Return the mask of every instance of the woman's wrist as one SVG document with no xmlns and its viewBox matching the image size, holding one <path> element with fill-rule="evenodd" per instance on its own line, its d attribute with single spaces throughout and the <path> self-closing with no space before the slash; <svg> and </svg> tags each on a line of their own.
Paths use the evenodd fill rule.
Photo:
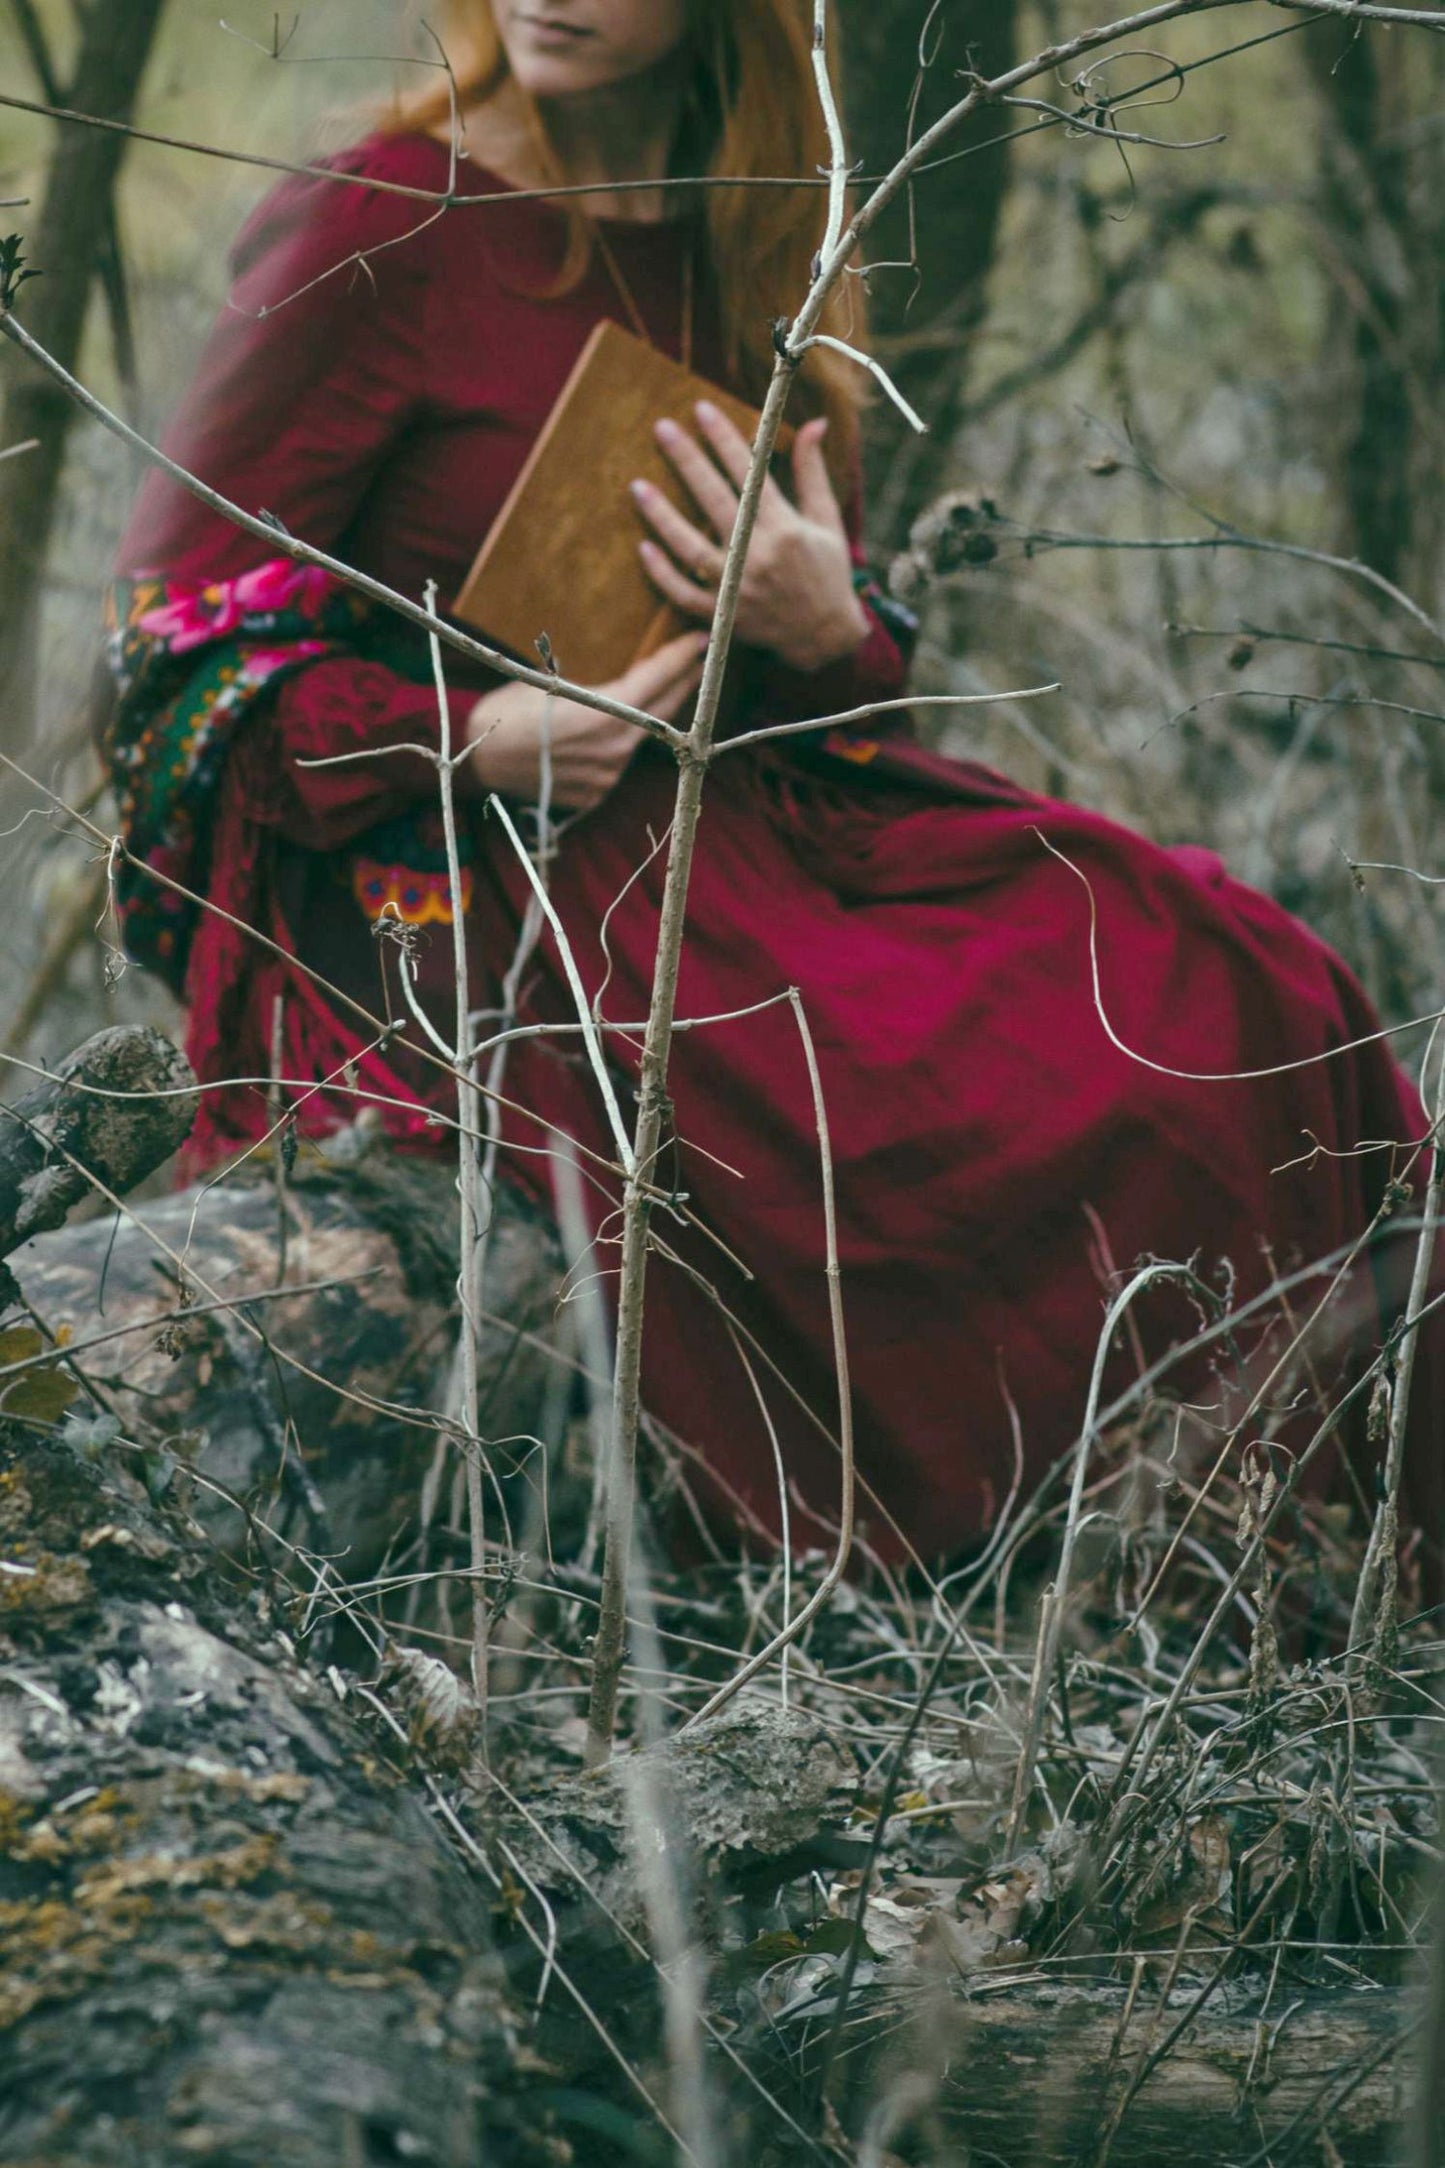
<svg viewBox="0 0 1445 2168">
<path fill-rule="evenodd" d="M 490 726 L 486 714 L 487 696 L 482 696 L 475 701 L 467 716 L 465 730 L 469 758 L 466 764 L 470 770 L 474 783 L 486 783 L 485 766 L 480 750 Z"/>
<path fill-rule="evenodd" d="M 792 669 L 805 674 L 812 674 L 848 659 L 857 652 L 870 633 L 872 620 L 856 593 L 851 592 L 837 610 L 811 627 L 806 637 L 779 654 L 779 659 Z"/>
</svg>

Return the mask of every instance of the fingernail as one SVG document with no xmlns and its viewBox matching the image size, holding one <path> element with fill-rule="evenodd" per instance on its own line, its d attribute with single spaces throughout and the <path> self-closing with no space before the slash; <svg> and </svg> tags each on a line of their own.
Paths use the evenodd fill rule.
<svg viewBox="0 0 1445 2168">
<path fill-rule="evenodd" d="M 641 479 L 634 479 L 629 485 L 630 493 L 637 502 L 644 502 L 652 495 L 651 486 Z"/>
<path fill-rule="evenodd" d="M 719 410 L 712 402 L 705 400 L 698 402 L 695 410 L 700 419 L 706 422 L 712 422 L 720 418 Z"/>
<path fill-rule="evenodd" d="M 670 441 L 681 434 L 677 424 L 668 418 L 662 418 L 655 426 L 655 434 L 664 441 Z"/>
</svg>

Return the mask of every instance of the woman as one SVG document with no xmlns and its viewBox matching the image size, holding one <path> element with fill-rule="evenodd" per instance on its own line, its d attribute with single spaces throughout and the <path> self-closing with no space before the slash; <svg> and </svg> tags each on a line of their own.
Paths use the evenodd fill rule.
<svg viewBox="0 0 1445 2168">
<path fill-rule="evenodd" d="M 735 1019 L 678 1035 L 672 1061 L 676 1139 L 663 1177 L 681 1197 L 648 1293 L 646 1404 L 705 1464 L 711 1505 L 777 1527 L 776 1441 L 807 1533 L 824 1532 L 838 1486 L 819 1176 L 807 1069 L 781 989 L 799 986 L 819 1051 L 833 1138 L 861 1471 L 875 1545 L 944 1554 L 986 1529 L 1022 1455 L 1037 1473 L 1076 1436 L 1111 1272 L 1145 1254 L 1196 1260 L 1193 1294 L 1149 1297 L 1137 1320 L 1149 1353 L 1364 1233 L 1396 1173 L 1420 1179 L 1420 1106 L 1378 1042 L 1326 1061 L 1376 1028 L 1354 980 L 1307 932 L 1200 852 L 1164 853 L 1097 817 L 923 751 L 903 726 L 788 738 L 720 757 L 707 785 L 678 1014 Z M 237 248 L 235 290 L 171 440 L 175 454 L 217 488 L 409 595 L 454 595 L 590 329 L 609 316 L 753 398 L 771 365 L 770 321 L 795 309 L 821 229 L 818 191 L 677 188 L 674 175 L 811 173 L 825 160 L 802 0 L 468 0 L 455 27 L 465 149 L 455 192 L 503 200 L 434 212 L 414 194 L 449 186 L 448 105 L 440 95 L 334 163 L 337 177 L 288 180 L 253 217 Z M 335 1128 L 367 1097 L 401 1146 L 445 1152 L 454 1087 L 416 1030 L 381 1034 L 363 1018 L 402 1014 L 383 932 L 405 926 L 423 1004 L 444 1028 L 452 1008 L 449 900 L 432 763 L 440 729 L 426 655 L 405 626 L 265 550 L 162 479 L 149 481 L 125 539 L 115 652 L 123 696 L 112 749 L 134 848 L 220 908 L 201 913 L 144 879 L 130 893 L 130 939 L 190 1000 L 192 1060 L 212 1089 L 191 1150 L 197 1165 L 240 1151 L 266 1129 L 268 1068 L 283 1076 L 302 1131 Z M 468 834 L 464 886 L 477 1009 L 495 1015 L 528 900 L 524 873 L 482 798 L 538 799 L 548 735 L 552 802 L 568 812 L 548 878 L 583 979 L 617 1024 L 645 1016 L 675 768 L 630 726 L 450 659 L 447 696 Z M 909 630 L 858 562 L 853 365 L 816 349 L 803 372 L 792 498 L 770 489 L 741 590 L 742 710 L 748 728 L 881 702 L 901 689 Z M 663 441 L 697 508 L 688 520 L 645 489 L 624 507 L 657 588 L 705 624 L 746 447 L 710 412 Z M 610 1160 L 612 1139 L 575 1035 L 535 1035 L 512 1048 L 504 1167 L 543 1199 L 557 1133 Z M 1167 1381 L 1221 1434 L 1277 1351 L 1278 1303 Z M 1276 1379 L 1257 1430 L 1380 1339 L 1381 1315 L 1357 1273 L 1330 1339 Z M 607 688 L 664 720 L 679 715 L 699 678 L 701 639 L 686 634 Z M 563 1024 L 575 1014 L 549 934 L 522 978 L 520 1020 Z M 1149 1067 L 1112 1043 L 1090 987 L 1089 910 L 1097 909 L 1108 1022 Z M 560 179 L 587 187 L 578 215 L 520 193 Z M 607 1054 L 623 1081 L 635 1074 L 636 1036 L 612 1030 Z M 603 1243 L 615 1232 L 601 1182 L 593 1215 Z M 1249 1082 L 1188 1082 L 1241 1069 L 1278 1071 Z"/>
</svg>

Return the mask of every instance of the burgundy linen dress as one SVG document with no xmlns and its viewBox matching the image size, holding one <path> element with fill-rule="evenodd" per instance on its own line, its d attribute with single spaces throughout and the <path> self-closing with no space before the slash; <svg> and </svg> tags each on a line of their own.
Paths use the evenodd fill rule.
<svg viewBox="0 0 1445 2168">
<path fill-rule="evenodd" d="M 985 1531 L 1013 1477 L 1016 1437 L 1033 1477 L 1076 1438 L 1111 1278 L 1146 1255 L 1193 1260 L 1200 1278 L 1241 1304 L 1278 1274 L 1334 1256 L 1363 1231 L 1426 1130 L 1419 1102 L 1382 1042 L 1319 1060 L 1378 1029 L 1357 982 L 1321 941 L 1201 850 L 1165 851 L 1082 808 L 1037 798 L 987 770 L 931 755 L 897 727 L 724 754 L 707 784 L 677 1013 L 716 1017 L 798 986 L 815 1037 L 831 1126 L 865 1524 L 876 1547 L 943 1555 Z M 429 207 L 373 188 L 290 179 L 255 214 L 238 245 L 236 286 L 168 443 L 208 483 L 419 600 L 428 578 L 453 596 L 590 328 L 626 309 L 601 262 L 571 293 L 547 294 L 561 255 L 561 220 L 541 204 Z M 647 1307 L 644 1390 L 649 1413 L 692 1449 L 710 1505 L 772 1530 L 778 1523 L 774 1454 L 753 1381 L 766 1398 L 806 1538 L 824 1536 L 837 1506 L 838 1472 L 819 1160 L 804 1052 L 788 1007 L 679 1034 L 670 1070 L 676 1133 L 660 1172 L 717 1241 L 665 1210 Z M 429 764 L 385 747 L 439 741 L 431 688 L 376 661 L 337 655 L 296 670 L 236 736 L 219 789 L 209 850 L 209 898 L 381 1014 L 378 897 L 417 927 L 424 997 L 447 1029 L 451 946 L 444 891 L 386 865 L 386 821 L 437 796 Z M 454 1084 L 402 1044 L 367 1052 L 365 1027 L 222 918 L 205 919 L 189 954 L 190 1055 L 212 1091 L 191 1149 L 193 1167 L 219 1160 L 266 1129 L 264 1078 L 278 994 L 288 1077 L 357 1076 L 405 1147 L 449 1149 L 429 1110 L 455 1111 Z M 550 886 L 587 986 L 617 1023 L 646 1016 L 675 771 L 646 746 L 605 803 L 562 836 Z M 545 1200 L 555 1130 L 608 1160 L 611 1138 L 575 1037 L 520 1041 L 507 1069 L 507 1173 Z M 184 581 L 235 580 L 266 550 L 154 475 L 141 491 L 121 569 Z M 750 657 L 744 724 L 827 714 L 898 692 L 905 658 L 878 616 L 857 655 L 811 679 Z M 495 1003 L 527 897 L 515 854 L 466 781 L 473 859 L 469 908 L 477 1006 Z M 608 237 L 651 334 L 675 353 L 690 225 L 614 225 Z M 1330 1382 L 1377 1348 L 1402 1303 L 1410 1243 L 1363 1268 L 1313 1374 Z M 1226 1422 L 1259 1341 L 1273 1308 L 1163 1382 Z M 402 135 L 363 143 L 339 169 L 441 191 L 448 158 L 431 139 Z M 1440 1452 L 1440 1369 L 1432 1347 L 1416 1375 L 1415 1498 L 1434 1528 Z M 549 935 L 523 986 L 523 1021 L 575 1018 Z M 1201 1320 L 1179 1293 L 1148 1296 L 1138 1319 L 1151 1358 Z M 315 1134 L 354 1118 L 356 1100 L 339 1086 L 299 1100 L 299 1126 Z M 607 1183 L 591 1181 L 601 1266 L 610 1278 L 617 1226 Z M 454 734 L 488 678 L 447 658 Z M 1101 998 L 1113 1031 L 1153 1069 L 1111 1044 L 1091 988 L 1089 888 L 1096 907 Z M 717 375 L 721 348 L 703 289 L 695 362 Z M 1162 1075 L 1291 1065 L 1285 1075 L 1209 1084 Z M 636 1038 L 612 1031 L 606 1043 L 628 1106 Z M 374 758 L 343 769 L 306 769 L 304 761 L 363 749 Z M 1135 1373 L 1122 1353 L 1108 1371 L 1110 1393 Z M 501 185 L 464 167 L 463 194 Z M 1293 1293 L 1301 1313 L 1324 1283 Z"/>
</svg>

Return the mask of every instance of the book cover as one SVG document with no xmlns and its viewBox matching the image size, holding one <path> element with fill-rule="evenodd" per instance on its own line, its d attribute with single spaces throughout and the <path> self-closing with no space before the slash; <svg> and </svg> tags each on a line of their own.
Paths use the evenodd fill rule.
<svg viewBox="0 0 1445 2168">
<path fill-rule="evenodd" d="M 701 517 L 654 439 L 654 423 L 667 416 L 696 432 L 694 405 L 705 397 L 721 408 L 751 441 L 757 426 L 757 412 L 613 322 L 604 320 L 590 334 L 453 605 L 454 616 L 524 661 L 536 661 L 538 637 L 545 633 L 559 671 L 576 684 L 602 685 L 689 625 L 653 588 L 637 554 L 645 532 L 627 491 L 634 477 L 651 481 L 695 522 Z"/>
</svg>

